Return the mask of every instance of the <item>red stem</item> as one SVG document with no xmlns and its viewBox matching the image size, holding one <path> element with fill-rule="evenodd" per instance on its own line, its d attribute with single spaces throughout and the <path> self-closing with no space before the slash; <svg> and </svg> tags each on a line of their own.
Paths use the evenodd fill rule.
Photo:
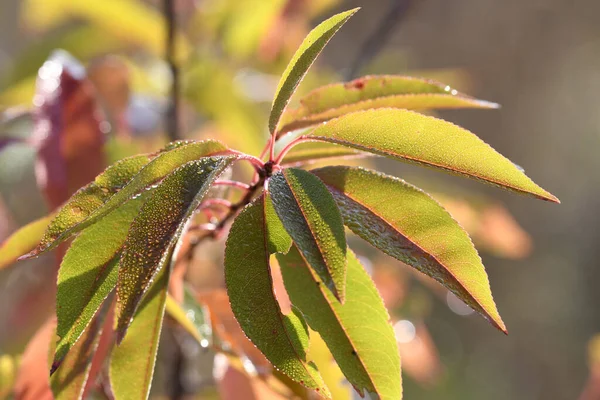
<svg viewBox="0 0 600 400">
<path fill-rule="evenodd" d="M 277 157 L 275 161 L 275 164 L 279 165 L 282 161 L 286 154 L 295 146 L 299 144 L 304 142 L 315 141 L 315 139 L 311 137 L 305 136 L 303 135 L 293 140 L 284 147 L 280 152 Z"/>
</svg>

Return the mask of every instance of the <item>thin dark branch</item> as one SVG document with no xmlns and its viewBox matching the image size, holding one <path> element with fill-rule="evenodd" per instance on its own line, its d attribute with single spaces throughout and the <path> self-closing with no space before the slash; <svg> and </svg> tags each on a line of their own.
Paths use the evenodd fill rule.
<svg viewBox="0 0 600 400">
<path fill-rule="evenodd" d="M 377 27 L 365 41 L 358 52 L 353 63 L 345 75 L 345 80 L 349 81 L 357 77 L 361 70 L 375 58 L 384 47 L 393 32 L 407 15 L 413 0 L 390 0 L 390 5 Z"/>
<path fill-rule="evenodd" d="M 179 70 L 176 62 L 175 49 L 176 25 L 177 23 L 175 9 L 175 0 L 164 0 L 164 13 L 166 24 L 166 39 L 165 43 L 166 59 L 170 69 L 172 78 L 172 83 L 169 103 L 166 114 L 166 131 L 170 141 L 174 141 L 180 139 L 179 130 Z"/>
</svg>

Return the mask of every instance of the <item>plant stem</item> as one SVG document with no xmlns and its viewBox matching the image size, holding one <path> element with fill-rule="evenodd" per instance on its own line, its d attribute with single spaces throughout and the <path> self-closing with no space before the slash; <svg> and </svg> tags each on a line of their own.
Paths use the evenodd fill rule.
<svg viewBox="0 0 600 400">
<path fill-rule="evenodd" d="M 280 152 L 277 157 L 275 161 L 276 166 L 277 165 L 281 164 L 282 161 L 285 155 L 295 146 L 299 144 L 304 142 L 315 141 L 315 139 L 310 137 L 306 136 L 303 135 L 293 140 L 284 147 Z"/>
<path fill-rule="evenodd" d="M 165 42 L 166 60 L 170 68 L 172 80 L 170 96 L 170 100 L 166 114 L 166 132 L 170 141 L 174 141 L 179 139 L 179 95 L 179 70 L 176 63 L 175 56 L 175 39 L 176 17 L 174 0 L 164 0 L 164 13 L 166 25 L 166 35 Z"/>
<path fill-rule="evenodd" d="M 248 190 L 251 186 L 247 184 L 239 181 L 229 180 L 216 180 L 213 184 L 213 185 L 222 186 L 227 186 L 237 188 L 243 190 Z"/>
</svg>

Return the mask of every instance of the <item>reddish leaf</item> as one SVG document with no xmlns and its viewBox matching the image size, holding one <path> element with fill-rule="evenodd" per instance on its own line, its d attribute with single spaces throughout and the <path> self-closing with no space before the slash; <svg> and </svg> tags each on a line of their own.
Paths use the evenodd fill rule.
<svg viewBox="0 0 600 400">
<path fill-rule="evenodd" d="M 69 198 L 76 190 L 94 179 L 105 167 L 105 159 L 103 150 L 104 136 L 102 129 L 106 123 L 98 110 L 93 87 L 90 81 L 86 78 L 84 68 L 66 52 L 54 52 L 39 70 L 34 101 L 36 108 L 33 141 L 38 148 L 38 159 L 36 163 L 36 178 L 46 197 L 49 204 L 52 209 L 57 207 Z"/>
<path fill-rule="evenodd" d="M 14 390 L 15 398 L 21 400 L 53 400 L 53 396 L 50 389 L 49 374 L 48 374 L 50 362 L 49 354 L 50 344 L 54 334 L 56 323 L 56 319 L 53 317 L 48 320 L 36 333 L 27 346 L 23 355 Z"/>
</svg>

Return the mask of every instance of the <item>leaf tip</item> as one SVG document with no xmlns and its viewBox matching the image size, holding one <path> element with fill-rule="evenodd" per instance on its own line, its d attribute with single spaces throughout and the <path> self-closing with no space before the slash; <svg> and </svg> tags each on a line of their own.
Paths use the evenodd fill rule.
<svg viewBox="0 0 600 400">
<path fill-rule="evenodd" d="M 40 252 L 39 248 L 37 248 L 33 250 L 32 251 L 20 256 L 15 260 L 17 261 L 21 261 L 30 259 L 35 258 L 38 256 L 41 251 Z"/>
<path fill-rule="evenodd" d="M 50 370 L 49 375 L 52 376 L 60 366 L 62 363 L 62 359 L 55 359 L 52 363 Z"/>
</svg>

